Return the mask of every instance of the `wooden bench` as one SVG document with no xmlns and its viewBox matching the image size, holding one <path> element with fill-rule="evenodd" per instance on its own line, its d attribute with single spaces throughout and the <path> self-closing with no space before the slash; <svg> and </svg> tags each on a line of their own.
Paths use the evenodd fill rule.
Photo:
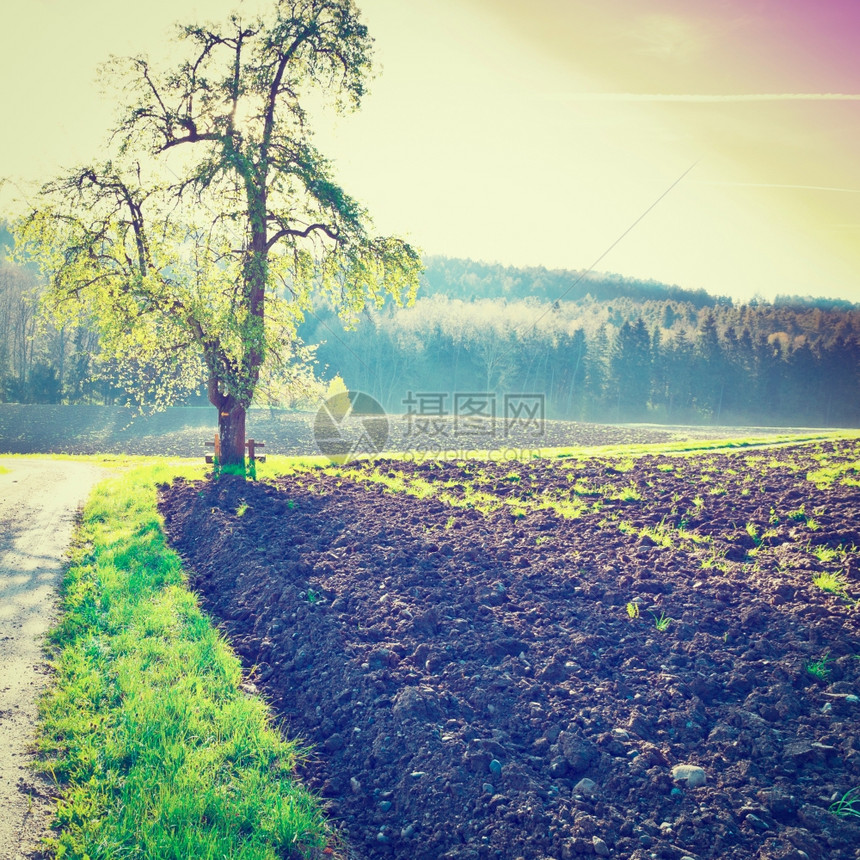
<svg viewBox="0 0 860 860">
<path fill-rule="evenodd" d="M 250 438 L 246 441 L 245 446 L 248 450 L 248 460 L 251 462 L 266 462 L 266 454 L 258 454 L 258 449 L 265 447 L 265 442 L 259 441 Z M 211 465 L 216 457 L 220 460 L 221 451 L 219 434 L 215 433 L 214 441 L 207 441 L 206 446 L 214 449 L 213 453 L 207 453 L 205 456 L 205 462 Z"/>
</svg>

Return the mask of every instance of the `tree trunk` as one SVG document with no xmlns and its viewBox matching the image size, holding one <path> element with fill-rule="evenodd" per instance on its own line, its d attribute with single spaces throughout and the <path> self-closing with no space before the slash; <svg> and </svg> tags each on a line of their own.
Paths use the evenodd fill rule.
<svg viewBox="0 0 860 860">
<path fill-rule="evenodd" d="M 218 410 L 218 428 L 220 443 L 219 467 L 241 468 L 241 473 L 244 473 L 245 459 L 245 434 L 246 408 L 241 401 L 231 395 L 220 393 L 217 379 L 214 374 L 210 374 L 208 389 L 209 400 Z"/>
<path fill-rule="evenodd" d="M 219 409 L 219 430 L 221 454 L 221 467 L 234 466 L 241 466 L 244 470 L 245 462 L 245 432 L 246 410 L 242 404 L 231 397 L 224 398 L 229 402 Z"/>
</svg>

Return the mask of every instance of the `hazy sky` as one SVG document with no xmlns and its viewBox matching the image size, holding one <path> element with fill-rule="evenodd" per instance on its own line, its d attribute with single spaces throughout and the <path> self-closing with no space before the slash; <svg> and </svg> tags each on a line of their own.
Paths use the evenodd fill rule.
<svg viewBox="0 0 860 860">
<path fill-rule="evenodd" d="M 607 271 L 740 297 L 794 293 L 860 299 L 860 156 L 860 2 L 856 0 L 358 0 L 375 41 L 378 76 L 359 114 L 319 124 L 318 146 L 332 158 L 345 189 L 368 206 L 381 232 L 404 234 L 426 252 L 514 264 Z M 97 82 L 97 66 L 112 53 L 163 52 L 162 38 L 176 20 L 217 19 L 237 4 L 223 0 L 148 0 L 147 4 L 97 0 L 31 0 L 0 11 L 0 85 L 3 109 L 0 127 L 0 175 L 39 181 L 92 155 L 104 138 L 112 115 Z M 0 192 L 0 209 L 9 205 L 9 185 Z"/>
</svg>

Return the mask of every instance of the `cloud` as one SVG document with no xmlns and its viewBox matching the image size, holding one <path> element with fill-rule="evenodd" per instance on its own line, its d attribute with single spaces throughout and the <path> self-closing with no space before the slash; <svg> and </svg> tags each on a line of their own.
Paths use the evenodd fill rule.
<svg viewBox="0 0 860 860">
<path fill-rule="evenodd" d="M 657 93 L 560 93 L 548 95 L 549 98 L 569 101 L 622 102 L 665 102 L 698 103 L 763 102 L 788 101 L 860 101 L 860 94 L 856 93 L 757 93 L 735 94 L 679 94 Z"/>
</svg>

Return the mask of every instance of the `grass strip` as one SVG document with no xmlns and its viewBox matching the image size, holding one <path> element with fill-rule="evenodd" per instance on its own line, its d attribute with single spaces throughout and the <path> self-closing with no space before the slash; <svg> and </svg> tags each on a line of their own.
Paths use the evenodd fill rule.
<svg viewBox="0 0 860 860">
<path fill-rule="evenodd" d="M 544 458 L 571 458 L 582 460 L 601 458 L 632 458 L 651 455 L 662 455 L 696 456 L 703 453 L 716 454 L 731 453 L 759 449 L 774 449 L 790 446 L 826 442 L 857 440 L 860 436 L 856 430 L 834 430 L 811 434 L 793 434 L 746 437 L 723 437 L 716 439 L 701 439 L 654 443 L 624 443 L 616 445 L 545 448 L 542 452 Z"/>
<path fill-rule="evenodd" d="M 275 730 L 264 702 L 241 691 L 241 664 L 198 607 L 196 597 L 186 588 L 179 558 L 166 546 L 156 505 L 156 484 L 173 479 L 177 467 L 162 461 L 100 484 L 87 504 L 63 587 L 63 618 L 49 639 L 57 676 L 41 703 L 42 721 L 40 743 L 45 771 L 53 774 L 62 792 L 57 814 L 59 834 L 49 845 L 56 858 L 171 860 L 309 858 L 331 853 L 324 816 L 316 800 L 294 778 L 295 763 L 307 751 Z"/>
</svg>

